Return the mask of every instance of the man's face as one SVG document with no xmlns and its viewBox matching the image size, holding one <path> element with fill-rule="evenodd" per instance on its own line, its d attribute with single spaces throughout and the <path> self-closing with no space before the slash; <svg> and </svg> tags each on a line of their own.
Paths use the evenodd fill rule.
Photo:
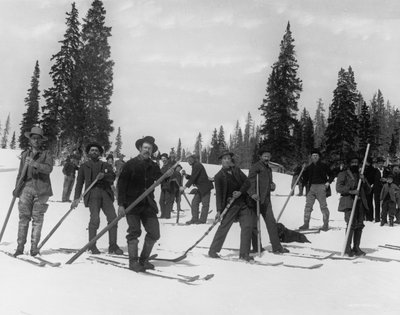
<svg viewBox="0 0 400 315">
<path fill-rule="evenodd" d="M 151 144 L 145 142 L 142 146 L 140 152 L 141 156 L 146 159 L 148 159 L 150 158 L 152 154 L 153 148 L 152 144 Z"/>
<path fill-rule="evenodd" d="M 194 158 L 193 157 L 189 157 L 187 161 L 188 161 L 189 165 L 192 165 L 194 162 Z"/>
<path fill-rule="evenodd" d="M 166 165 L 168 161 L 168 160 L 164 155 L 161 159 L 161 160 L 164 166 L 165 165 Z"/>
<path fill-rule="evenodd" d="M 36 149 L 40 148 L 41 145 L 43 140 L 41 136 L 39 135 L 33 134 L 29 139 L 30 144 L 32 147 L 32 148 Z"/>
<path fill-rule="evenodd" d="M 383 164 L 385 164 L 381 161 L 380 161 L 376 163 L 378 164 L 377 165 L 379 169 L 382 169 L 383 168 Z"/>
<path fill-rule="evenodd" d="M 314 163 L 318 162 L 319 158 L 320 158 L 319 155 L 320 154 L 314 153 L 311 155 L 311 161 Z"/>
<path fill-rule="evenodd" d="M 92 159 L 96 160 L 99 159 L 100 153 L 100 152 L 99 148 L 95 147 L 91 147 L 88 154 L 91 158 Z"/>
<path fill-rule="evenodd" d="M 351 168 L 359 170 L 358 169 L 359 163 L 358 159 L 353 159 L 352 161 L 351 159 L 350 166 Z"/>
<path fill-rule="evenodd" d="M 396 174 L 400 173 L 400 169 L 399 166 L 395 166 L 394 168 L 393 166 L 393 173 L 397 173 Z"/>
<path fill-rule="evenodd" d="M 228 168 L 232 166 L 232 157 L 230 155 L 226 155 L 224 156 L 223 156 L 221 160 L 221 164 L 223 168 Z"/>
<path fill-rule="evenodd" d="M 271 153 L 269 152 L 265 152 L 263 153 L 262 154 L 260 158 L 261 160 L 262 161 L 266 163 L 268 163 L 270 161 L 271 157 Z"/>
</svg>

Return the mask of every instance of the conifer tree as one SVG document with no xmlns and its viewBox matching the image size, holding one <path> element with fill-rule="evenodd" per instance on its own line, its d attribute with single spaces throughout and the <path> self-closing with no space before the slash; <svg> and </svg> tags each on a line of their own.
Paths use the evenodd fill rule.
<svg viewBox="0 0 400 315">
<path fill-rule="evenodd" d="M 301 135 L 301 145 L 300 149 L 301 155 L 301 159 L 302 161 L 306 160 L 314 146 L 314 129 L 313 122 L 310 116 L 308 111 L 304 108 L 303 112 L 302 113 L 300 121 Z"/>
<path fill-rule="evenodd" d="M 186 150 L 184 149 L 182 149 L 181 161 L 184 162 L 188 161 L 187 160 L 186 154 Z"/>
<path fill-rule="evenodd" d="M 372 131 L 371 128 L 371 121 L 369 112 L 369 108 L 364 100 L 359 117 L 359 126 L 360 126 L 358 135 L 359 139 L 359 149 L 361 152 L 365 152 L 366 147 L 369 142 L 371 144 Z"/>
<path fill-rule="evenodd" d="M 220 153 L 218 138 L 217 129 L 215 128 L 212 135 L 211 142 L 211 146 L 209 154 L 209 159 L 208 157 L 209 164 L 218 164 L 218 157 Z"/>
<path fill-rule="evenodd" d="M 290 27 L 288 22 L 286 30 L 280 45 L 280 51 L 278 61 L 273 64 L 271 73 L 268 79 L 265 98 L 259 109 L 260 109 L 265 120 L 261 128 L 261 133 L 264 137 L 266 142 L 271 146 L 272 152 L 272 159 L 277 162 L 286 165 L 291 164 L 295 158 L 294 150 L 295 145 L 291 131 L 293 129 L 296 119 L 296 114 L 298 110 L 298 101 L 302 87 L 302 83 L 297 74 L 299 68 L 295 54 L 294 41 Z"/>
<path fill-rule="evenodd" d="M 314 121 L 314 146 L 323 150 L 325 146 L 325 132 L 327 124 L 327 121 L 324 113 L 325 111 L 323 102 L 321 98 L 319 98 L 317 102 L 317 108 Z"/>
<path fill-rule="evenodd" d="M 179 137 L 178 141 L 177 150 L 177 160 L 181 160 L 182 158 L 182 149 L 181 140 Z"/>
<path fill-rule="evenodd" d="M 38 124 L 39 120 L 39 105 L 40 93 L 39 86 L 40 70 L 38 61 L 36 61 L 33 74 L 31 80 L 30 87 L 28 90 L 28 94 L 24 101 L 27 108 L 26 112 L 23 114 L 23 118 L 21 122 L 20 134 L 19 139 L 20 148 L 24 150 L 29 147 L 29 142 L 24 134 L 26 131 L 30 131 L 32 127 Z"/>
<path fill-rule="evenodd" d="M 115 156 L 120 159 L 122 147 L 122 142 L 121 131 L 120 127 L 118 127 L 118 131 L 116 137 L 115 143 L 116 147 L 114 151 Z"/>
<path fill-rule="evenodd" d="M 218 138 L 218 144 L 220 152 L 218 153 L 220 153 L 227 148 L 226 142 L 225 139 L 225 134 L 223 126 L 221 125 L 219 129 Z"/>
<path fill-rule="evenodd" d="M 199 133 L 196 139 L 194 150 L 194 154 L 198 156 L 201 160 L 202 155 L 201 157 L 202 149 L 202 136 L 200 132 Z"/>
<path fill-rule="evenodd" d="M 393 133 L 391 137 L 391 142 L 389 148 L 389 152 L 388 152 L 391 158 L 395 158 L 396 157 L 397 149 L 397 144 L 395 139 L 395 135 Z"/>
<path fill-rule="evenodd" d="M 8 115 L 5 126 L 3 133 L 3 135 L 1 139 L 1 148 L 5 149 L 6 147 L 7 149 L 8 137 L 10 129 L 10 114 L 8 114 Z"/>
<path fill-rule="evenodd" d="M 91 123 L 86 125 L 85 134 L 90 135 L 91 139 L 86 139 L 86 141 L 95 140 L 103 144 L 106 150 L 110 147 L 109 136 L 113 130 L 112 121 L 109 117 L 109 107 L 113 90 L 113 69 L 114 63 L 111 59 L 111 49 L 108 40 L 111 35 L 111 27 L 105 26 L 105 17 L 106 13 L 102 1 L 98 0 L 94 0 L 86 16 L 82 29 L 82 40 L 83 44 L 82 55 L 82 66 L 84 74 L 83 81 L 85 110 L 86 108 L 87 119 Z"/>
<path fill-rule="evenodd" d="M 11 140 L 10 145 L 10 149 L 14 149 L 12 150 L 16 149 L 16 137 L 15 132 L 14 130 Z"/>
</svg>

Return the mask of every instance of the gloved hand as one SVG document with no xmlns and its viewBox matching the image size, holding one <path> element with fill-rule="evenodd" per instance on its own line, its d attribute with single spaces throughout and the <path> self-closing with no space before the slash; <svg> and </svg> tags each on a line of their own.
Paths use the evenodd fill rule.
<svg viewBox="0 0 400 315">
<path fill-rule="evenodd" d="M 119 206 L 118 209 L 118 216 L 125 216 L 126 212 L 125 214 L 125 207 L 123 206 Z"/>
<path fill-rule="evenodd" d="M 103 179 L 105 174 L 101 172 L 101 174 L 100 172 L 97 176 L 98 181 L 99 180 Z"/>
<path fill-rule="evenodd" d="M 258 194 L 254 194 L 250 197 L 256 201 L 259 201 L 259 197 Z"/>
<path fill-rule="evenodd" d="M 272 192 L 275 191 L 276 187 L 276 185 L 273 181 L 271 184 L 271 190 Z"/>
<path fill-rule="evenodd" d="M 71 204 L 71 208 L 75 208 L 79 205 L 80 199 L 78 198 L 74 200 L 73 200 Z"/>
</svg>

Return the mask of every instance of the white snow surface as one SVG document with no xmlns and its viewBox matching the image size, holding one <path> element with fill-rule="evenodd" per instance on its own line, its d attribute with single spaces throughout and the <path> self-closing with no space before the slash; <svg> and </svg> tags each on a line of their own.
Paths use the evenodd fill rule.
<svg viewBox="0 0 400 315">
<path fill-rule="evenodd" d="M 352 260 L 318 260 L 276 255 L 266 252 L 256 260 L 270 262 L 283 261 L 288 264 L 301 264 L 324 263 L 321 268 L 312 270 L 288 268 L 283 266 L 271 267 L 207 258 L 207 252 L 216 228 L 180 263 L 155 262 L 156 268 L 167 272 L 194 275 L 216 274 L 213 279 L 188 285 L 175 281 L 145 276 L 131 271 L 89 261 L 87 252 L 70 265 L 63 264 L 73 255 L 51 251 L 58 248 L 82 248 L 87 242 L 88 209 L 82 204 L 70 214 L 42 249 L 42 257 L 62 264 L 60 268 L 47 267 L 39 268 L 0 253 L 0 314 L 25 314 L 34 315 L 57 314 L 251 314 L 400 314 L 399 290 L 400 286 L 399 262 L 379 262 L 362 259 Z M 176 225 L 176 211 L 170 220 L 160 220 L 161 237 L 152 251 L 162 257 L 178 257 L 205 233 L 215 216 L 215 195 L 211 201 L 211 212 L 207 225 Z M 337 211 L 339 196 L 332 185 L 333 196 L 327 199 L 331 215 L 330 224 L 334 229 L 316 234 L 307 234 L 311 244 L 292 243 L 287 245 L 291 251 L 307 251 L 311 248 L 329 249 L 341 251 L 345 235 L 343 215 Z M 400 227 L 380 226 L 376 223 L 366 222 L 361 247 L 370 255 L 400 259 L 400 251 L 377 247 L 386 243 L 399 245 Z M 19 162 L 18 158 L 20 151 L 2 149 L 0 153 L 0 222 L 2 225 L 11 201 Z M 292 196 L 280 221 L 288 228 L 295 229 L 303 223 L 304 197 Z M 291 176 L 273 173 L 277 188 L 272 197 L 275 216 L 280 212 L 290 190 Z M 43 239 L 70 207 L 69 203 L 49 202 L 49 208 L 46 214 L 42 232 Z M 16 248 L 18 211 L 16 202 L 0 248 L 13 253 Z M 51 175 L 54 194 L 49 200 L 61 200 L 63 177 L 60 167 L 56 166 Z M 235 222 L 224 244 L 226 248 L 239 248 L 240 225 Z M 118 244 L 126 251 L 126 222 L 123 218 L 118 225 Z M 323 222 L 318 203 L 315 203 L 311 226 L 319 227 Z M 191 218 L 189 207 L 183 199 L 182 203 L 184 211 L 179 222 L 183 223 Z M 99 249 L 106 252 L 108 247 L 108 237 L 106 233 L 98 242 Z M 236 257 L 239 251 L 224 248 L 220 253 L 225 256 Z M 269 242 L 264 222 L 262 222 L 262 240 L 265 248 Z M 221 167 L 213 165 L 205 165 L 211 178 Z M 101 214 L 101 229 L 106 225 L 106 218 Z M 183 166 L 190 174 L 190 167 L 184 162 Z M 30 236 L 25 251 L 29 251 Z M 139 245 L 143 244 L 144 230 Z M 156 191 L 157 201 L 159 196 L 159 187 Z M 307 249 L 296 248 L 291 245 L 301 246 Z"/>
</svg>

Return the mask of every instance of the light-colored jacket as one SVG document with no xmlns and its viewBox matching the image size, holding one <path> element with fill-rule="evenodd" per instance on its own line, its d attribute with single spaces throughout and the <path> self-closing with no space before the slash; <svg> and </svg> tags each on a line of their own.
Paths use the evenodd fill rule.
<svg viewBox="0 0 400 315">
<path fill-rule="evenodd" d="M 351 209 L 353 205 L 355 195 L 350 194 L 350 191 L 357 189 L 358 182 L 358 178 L 355 178 L 351 171 L 347 169 L 339 173 L 337 178 L 336 187 L 336 191 L 341 194 L 339 204 L 338 211 L 344 211 L 347 209 Z M 363 204 L 366 209 L 369 209 L 366 194 L 370 192 L 371 188 L 367 181 L 361 183 L 360 195 L 359 195 Z"/>
</svg>

